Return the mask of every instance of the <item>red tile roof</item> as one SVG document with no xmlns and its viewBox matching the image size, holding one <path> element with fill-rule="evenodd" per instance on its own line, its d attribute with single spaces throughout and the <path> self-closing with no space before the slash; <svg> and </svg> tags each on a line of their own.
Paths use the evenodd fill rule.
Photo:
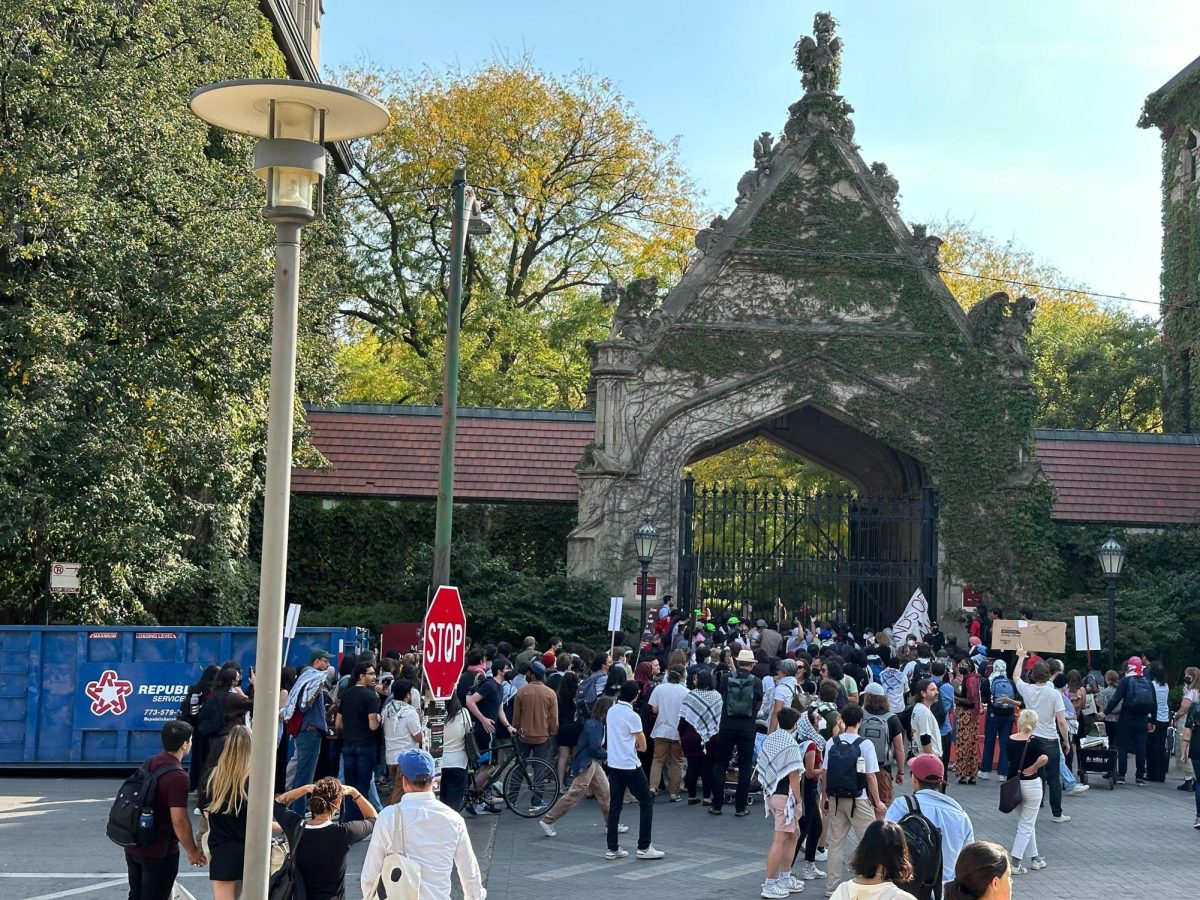
<svg viewBox="0 0 1200 900">
<path fill-rule="evenodd" d="M 1053 515 L 1055 521 L 1151 526 L 1200 522 L 1200 435 L 1172 435 L 1038 430 L 1037 452 L 1043 471 L 1058 493 Z"/>
<path fill-rule="evenodd" d="M 313 443 L 333 466 L 330 470 L 293 469 L 293 492 L 305 494 L 367 496 L 383 498 L 436 498 L 441 440 L 440 409 L 428 407 L 347 405 L 335 409 L 308 409 L 306 416 Z M 579 493 L 573 468 L 594 436 L 594 419 L 590 413 L 543 411 L 462 409 L 458 419 L 455 460 L 455 499 L 462 501 L 542 501 L 575 503 Z"/>
<path fill-rule="evenodd" d="M 1058 493 L 1053 515 L 1055 521 L 1147 526 L 1200 522 L 1200 436 L 1040 430 L 1036 432 L 1038 456 L 1045 474 Z M 429 407 L 350 405 L 328 409 L 309 409 L 306 416 L 314 444 L 333 466 L 328 470 L 294 469 L 292 490 L 301 494 L 390 498 L 436 498 L 440 447 L 440 409 Z M 591 411 L 461 409 L 459 414 L 456 451 L 455 498 L 462 501 L 576 502 L 577 482 L 573 469 L 595 432 Z"/>
</svg>

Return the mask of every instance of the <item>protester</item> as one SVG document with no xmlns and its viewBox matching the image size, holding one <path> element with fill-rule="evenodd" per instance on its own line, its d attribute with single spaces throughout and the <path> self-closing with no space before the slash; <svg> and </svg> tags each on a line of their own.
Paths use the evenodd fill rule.
<svg viewBox="0 0 1200 900">
<path fill-rule="evenodd" d="M 189 687 L 182 706 L 180 718 L 191 726 L 193 730 L 189 769 L 189 782 L 191 791 L 195 791 L 199 788 L 208 752 L 208 739 L 196 730 L 199 713 L 204 704 L 212 697 L 221 668 L 214 664 L 206 666 L 197 682 Z"/>
<path fill-rule="evenodd" d="M 893 796 L 893 778 L 895 784 L 903 784 L 906 758 L 903 728 L 898 717 L 889 712 L 889 699 L 882 685 L 872 682 L 864 691 L 864 717 L 858 733 L 873 743 L 879 764 L 877 779 L 880 801 L 886 805 L 891 803 Z"/>
<path fill-rule="evenodd" d="M 1112 694 L 1109 709 L 1117 709 L 1116 734 L 1116 746 L 1118 757 L 1118 775 L 1116 784 L 1125 785 L 1130 750 L 1134 750 L 1136 766 L 1136 784 L 1145 785 L 1147 741 L 1151 717 L 1155 713 L 1157 702 L 1153 686 L 1147 678 L 1143 677 L 1143 664 L 1139 657 L 1131 656 L 1126 664 L 1126 673 Z"/>
<path fill-rule="evenodd" d="M 1160 661 L 1155 661 L 1149 667 L 1148 675 L 1155 692 L 1155 712 L 1151 717 L 1147 742 L 1146 781 L 1160 783 L 1165 782 L 1170 756 L 1167 747 L 1167 732 L 1171 722 L 1168 700 L 1169 692 L 1166 669 Z"/>
<path fill-rule="evenodd" d="M 451 895 L 451 871 L 456 868 L 464 900 L 484 900 L 487 895 L 468 832 L 461 816 L 434 797 L 432 790 L 436 764 L 425 750 L 413 750 L 402 755 L 398 762 L 404 793 L 399 803 L 387 806 L 380 814 L 371 836 L 360 879 L 362 897 L 373 897 L 386 857 L 393 852 L 401 853 L 421 868 L 420 900 L 444 900 Z"/>
<path fill-rule="evenodd" d="M 245 725 L 237 725 L 229 733 L 219 760 L 212 772 L 205 788 L 207 803 L 203 811 L 208 827 L 208 845 L 210 856 L 209 875 L 212 885 L 214 900 L 234 900 L 240 893 L 244 862 L 250 762 L 251 732 Z"/>
<path fill-rule="evenodd" d="M 722 709 L 722 697 L 714 688 L 714 679 L 711 670 L 700 670 L 695 675 L 695 687 L 682 701 L 678 727 L 682 750 L 687 762 L 687 771 L 685 779 L 689 805 L 703 804 L 709 806 L 712 802 L 714 783 L 713 769 L 719 754 L 718 739 Z M 697 782 L 701 785 L 701 797 L 697 797 Z"/>
<path fill-rule="evenodd" d="M 392 783 L 392 793 L 388 803 L 396 803 L 401 795 L 400 780 L 395 761 L 401 754 L 422 745 L 423 731 L 417 711 L 410 702 L 412 683 L 406 680 L 392 680 L 392 697 L 383 707 L 381 714 L 384 743 L 384 758 L 387 763 Z"/>
<path fill-rule="evenodd" d="M 955 868 L 955 879 L 945 885 L 943 900 L 1012 900 L 1012 880 L 1007 850 L 994 842 L 975 842 L 962 849 Z"/>
<path fill-rule="evenodd" d="M 930 710 L 938 724 L 941 750 L 941 759 L 947 771 L 951 768 L 951 756 L 955 738 L 955 700 L 956 686 L 959 682 L 957 678 L 951 676 L 947 660 L 937 659 L 931 665 L 932 677 L 938 687 L 938 694 L 935 702 L 930 705 Z"/>
<path fill-rule="evenodd" d="M 955 689 L 955 738 L 957 746 L 955 758 L 959 784 L 975 785 L 979 758 L 979 734 L 980 676 L 976 673 L 974 664 L 968 659 L 957 662 L 957 679 Z"/>
<path fill-rule="evenodd" d="M 576 705 L 576 698 L 579 688 L 579 678 L 576 673 L 569 671 L 559 671 L 560 677 L 555 690 L 558 708 L 558 730 L 556 736 L 557 751 L 556 772 L 561 784 L 565 784 L 565 776 L 567 767 L 584 726 Z M 551 686 L 548 678 L 547 687 Z"/>
<path fill-rule="evenodd" d="M 526 685 L 517 690 L 513 703 L 512 724 L 525 755 L 544 760 L 552 768 L 558 751 L 554 739 L 558 731 L 558 699 L 554 692 L 545 685 L 546 669 L 539 660 L 529 663 Z M 539 791 L 534 794 L 535 803 L 540 802 L 541 796 Z"/>
<path fill-rule="evenodd" d="M 1042 769 L 1042 776 L 1048 790 L 1053 822 L 1064 823 L 1070 821 L 1070 817 L 1062 814 L 1062 786 L 1060 762 L 1070 748 L 1069 734 L 1066 722 L 1063 696 L 1049 683 L 1050 677 L 1049 666 L 1042 660 L 1030 667 L 1029 676 L 1032 682 L 1024 680 L 1022 675 L 1026 654 L 1024 646 L 1018 643 L 1015 684 L 1026 708 L 1036 713 L 1034 735 L 1045 740 L 1044 750 L 1048 757 L 1048 762 Z M 1013 761 L 1010 755 L 1010 768 Z"/>
<path fill-rule="evenodd" d="M 511 667 L 506 657 L 498 656 L 493 661 L 491 676 L 483 680 L 467 694 L 466 707 L 475 720 L 473 724 L 473 734 L 480 754 L 490 753 L 489 762 L 478 764 L 475 778 L 476 788 L 482 788 L 487 782 L 498 763 L 500 741 L 508 737 L 510 725 L 502 703 L 503 690 L 502 685 Z M 491 811 L 485 802 L 478 802 L 475 808 L 476 814 L 484 814 Z"/>
<path fill-rule="evenodd" d="M 924 753 L 911 760 L 910 766 L 913 776 L 913 799 L 921 815 L 925 816 L 941 834 L 942 869 L 941 881 L 953 880 L 957 858 L 963 847 L 975 840 L 973 825 L 967 813 L 957 801 L 942 792 L 946 783 L 944 767 L 938 757 Z M 910 810 L 907 797 L 896 797 L 885 814 L 886 820 L 899 823 Z"/>
<path fill-rule="evenodd" d="M 201 795 L 205 785 L 218 762 L 228 737 L 234 727 L 245 724 L 252 707 L 252 700 L 242 692 L 240 685 L 241 672 L 236 664 L 228 663 L 221 668 L 211 697 L 198 712 L 196 729 L 208 738 L 208 751 L 199 784 Z M 252 669 L 249 682 L 253 685 L 255 676 Z"/>
<path fill-rule="evenodd" d="M 836 735 L 825 750 L 821 783 L 822 807 L 827 813 L 828 857 L 827 892 L 833 892 L 842 876 L 843 851 L 847 835 L 852 827 L 861 842 L 868 825 L 885 814 L 886 808 L 879 800 L 877 782 L 873 776 L 880 770 L 872 742 L 857 734 L 864 714 L 858 705 L 848 705 L 840 715 L 846 731 Z"/>
<path fill-rule="evenodd" d="M 610 785 L 603 768 L 607 755 L 604 746 L 604 730 L 608 712 L 615 703 L 614 698 L 606 696 L 600 698 L 593 707 L 592 714 L 585 722 L 577 742 L 571 765 L 572 779 L 569 789 L 539 821 L 546 836 L 554 837 L 558 834 L 553 825 L 590 794 L 595 796 L 602 820 L 607 825 L 610 808 Z M 628 825 L 617 823 L 617 833 L 628 832 Z"/>
<path fill-rule="evenodd" d="M 1200 734 L 1194 733 L 1191 726 L 1192 716 L 1188 716 L 1192 708 L 1200 704 L 1200 668 L 1192 666 L 1184 670 L 1184 691 L 1181 703 L 1174 720 L 1177 730 L 1177 758 L 1186 769 L 1190 768 L 1190 751 L 1192 742 L 1200 742 Z M 1178 789 L 1192 792 L 1196 783 L 1193 772 L 1187 771 L 1183 782 Z"/>
<path fill-rule="evenodd" d="M 903 831 L 894 823 L 874 820 L 864 831 L 850 860 L 850 868 L 856 877 L 845 882 L 832 892 L 832 900 L 916 900 L 913 895 L 897 887 L 897 883 L 909 882 L 912 877 L 912 868 Z"/>
<path fill-rule="evenodd" d="M 791 871 L 799 835 L 799 820 L 803 807 L 802 778 L 805 772 L 804 754 L 793 733 L 801 713 L 789 706 L 779 711 L 777 729 L 766 738 L 758 755 L 757 768 L 764 791 L 771 791 L 766 804 L 766 815 L 774 821 L 773 838 L 766 858 L 766 877 L 761 890 L 761 897 L 781 898 L 804 889 L 803 882 L 793 877 Z"/>
<path fill-rule="evenodd" d="M 131 845 L 124 848 L 129 888 L 129 900 L 170 900 L 179 869 L 179 850 L 181 843 L 192 866 L 204 866 L 208 860 L 195 841 L 188 813 L 189 776 L 181 764 L 192 748 L 193 729 L 186 721 L 175 720 L 164 723 L 160 736 L 163 751 L 148 759 L 145 764 L 150 773 L 157 776 L 153 811 L 155 836 L 146 846 Z"/>
<path fill-rule="evenodd" d="M 611 796 L 607 825 L 607 859 L 613 860 L 627 857 L 629 853 L 620 847 L 618 840 L 620 816 L 627 788 L 639 804 L 639 833 L 637 847 L 637 859 L 651 860 L 660 859 L 666 855 L 652 846 L 653 803 L 646 777 L 640 765 L 637 754 L 645 749 L 646 738 L 640 717 L 632 705 L 641 691 L 635 682 L 627 682 L 621 686 L 619 701 L 606 714 L 605 728 Z"/>
<path fill-rule="evenodd" d="M 1031 858 L 1030 869 L 1040 869 L 1047 865 L 1039 854 L 1036 839 L 1036 821 L 1043 796 L 1041 771 L 1051 760 L 1050 746 L 1055 741 L 1037 736 L 1038 713 L 1031 708 L 1020 712 L 1017 719 L 1018 731 L 1007 738 L 1009 745 L 1007 778 L 1020 776 L 1021 803 L 1018 809 L 1019 817 L 1012 849 L 1012 870 L 1014 874 L 1025 874 L 1030 870 L 1022 864 L 1027 849 Z"/>
<path fill-rule="evenodd" d="M 1020 709 L 1021 703 L 1016 697 L 1016 688 L 1007 676 L 1007 666 L 1004 660 L 994 660 L 991 675 L 981 681 L 980 701 L 986 712 L 984 741 L 981 766 L 978 778 L 982 780 L 990 780 L 994 755 L 998 743 L 997 772 L 1006 772 L 1008 768 L 1007 750 L 1008 746 L 1007 738 L 1013 731 L 1014 711 Z"/>
<path fill-rule="evenodd" d="M 334 729 L 342 734 L 342 754 L 345 782 L 364 795 L 369 795 L 372 788 L 374 767 L 377 761 L 376 734 L 380 727 L 380 700 L 375 688 L 376 668 L 373 662 L 364 660 L 356 663 L 352 673 L 352 685 L 341 694 Z M 357 809 L 352 807 L 347 810 L 348 820 L 356 820 L 359 816 Z"/>
<path fill-rule="evenodd" d="M 738 761 L 738 780 L 735 797 L 735 815 L 740 816 L 748 815 L 748 801 L 756 732 L 756 714 L 762 703 L 762 684 L 751 673 L 755 660 L 752 652 L 747 649 L 739 652 L 736 660 L 737 670 L 724 678 L 721 684 L 722 708 L 719 736 L 718 758 L 714 770 L 714 786 L 709 814 L 721 816 L 724 799 L 724 782 L 735 748 Z"/>
<path fill-rule="evenodd" d="M 940 700 L 938 684 L 931 678 L 923 678 L 914 685 L 914 702 L 911 712 L 911 727 L 912 739 L 909 755 L 910 759 L 923 752 L 931 752 L 940 758 L 942 754 L 940 727 L 932 711 L 932 706 Z"/>
<path fill-rule="evenodd" d="M 275 797 L 274 818 L 285 834 L 304 887 L 304 900 L 345 900 L 345 882 L 348 856 L 351 846 L 369 837 L 374 827 L 377 814 L 369 800 L 351 786 L 343 786 L 336 778 L 326 777 L 313 784 L 304 785 Z M 341 810 L 344 799 L 357 805 L 362 819 L 350 822 L 334 822 L 334 812 Z M 287 806 L 298 801 L 306 802 L 311 817 L 308 821 Z"/>
<path fill-rule="evenodd" d="M 649 781 L 653 795 L 659 787 L 664 765 L 668 768 L 668 786 L 671 802 L 682 801 L 681 789 L 683 777 L 683 754 L 679 730 L 679 723 L 683 703 L 689 692 L 682 683 L 685 676 L 685 669 L 681 666 L 672 666 L 667 672 L 667 681 L 656 686 L 649 697 L 649 704 L 654 720 L 651 736 L 654 742 L 652 763 Z"/>
<path fill-rule="evenodd" d="M 444 804 L 457 811 L 464 805 L 467 783 L 469 762 L 466 745 L 467 739 L 472 730 L 471 717 L 461 704 L 455 694 L 446 701 L 446 718 L 443 731 L 443 744 L 441 768 L 441 781 L 439 797 Z M 402 783 L 397 762 L 393 787 Z M 398 796 L 393 789 L 393 798 L 390 802 L 398 802 Z"/>
</svg>

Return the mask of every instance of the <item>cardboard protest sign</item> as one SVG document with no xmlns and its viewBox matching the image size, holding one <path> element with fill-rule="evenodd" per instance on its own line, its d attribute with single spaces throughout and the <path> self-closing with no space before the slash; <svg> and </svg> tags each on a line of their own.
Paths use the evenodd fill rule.
<svg viewBox="0 0 1200 900">
<path fill-rule="evenodd" d="M 997 620 L 993 623 L 992 634 L 992 649 L 1007 650 L 1016 650 L 1018 644 L 1022 644 L 1027 651 L 1043 653 L 1064 653 L 1066 644 L 1066 623 L 1062 622 L 1029 620 Z"/>
</svg>

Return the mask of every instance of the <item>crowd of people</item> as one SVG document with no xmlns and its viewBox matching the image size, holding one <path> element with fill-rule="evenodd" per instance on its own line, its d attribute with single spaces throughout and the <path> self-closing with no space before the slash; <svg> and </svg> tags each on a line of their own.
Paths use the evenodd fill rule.
<svg viewBox="0 0 1200 900">
<path fill-rule="evenodd" d="M 565 648 L 560 640 L 472 645 L 454 695 L 445 703 L 440 762 L 427 753 L 429 703 L 416 655 L 348 656 L 334 669 L 332 655 L 317 648 L 301 673 L 285 670 L 279 702 L 276 823 L 314 900 L 343 898 L 347 852 L 357 841 L 371 841 L 360 880 L 364 897 L 372 898 L 383 860 L 400 847 L 425 873 L 421 897 L 448 897 L 454 867 L 467 898 L 486 897 L 463 817 L 495 814 L 502 799 L 488 794 L 490 775 L 515 748 L 554 767 L 564 788 L 538 819 L 545 836 L 586 798 L 593 798 L 605 825 L 605 859 L 624 860 L 625 808 L 637 805 L 636 860 L 664 859 L 653 841 L 655 799 L 703 807 L 709 815 L 747 817 L 757 797 L 771 826 L 760 896 L 782 898 L 824 879 L 825 895 L 847 900 L 945 896 L 1008 899 L 1012 879 L 1049 866 L 1038 846 L 1037 823 L 1044 799 L 1055 823 L 1069 823 L 1061 798 L 1086 792 L 1071 771 L 1088 735 L 1105 729 L 1116 748 L 1119 785 L 1134 754 L 1136 784 L 1167 777 L 1168 728 L 1192 726 L 1200 712 L 1200 670 L 1188 668 L 1182 706 L 1168 710 L 1166 675 L 1160 660 L 1130 657 L 1123 674 L 1065 671 L 1060 660 L 988 651 L 987 614 L 971 619 L 964 648 L 932 622 L 924 633 L 854 632 L 841 606 L 824 622 L 803 615 L 789 622 L 743 621 L 738 616 L 686 617 L 667 599 L 639 647 Z M 190 773 L 167 771 L 158 801 L 171 827 L 160 847 L 128 850 L 131 900 L 162 898 L 172 853 L 176 870 L 180 844 L 193 865 L 208 864 L 214 900 L 234 900 L 241 875 L 249 765 L 248 699 L 237 663 L 208 669 L 186 698 L 179 720 L 165 726 L 159 766 L 191 756 Z M 1020 786 L 1008 848 L 977 841 L 969 815 L 945 790 L 950 776 L 963 785 L 1010 779 Z M 201 816 L 199 839 L 186 816 L 189 787 Z M 1200 772 L 1200 752 L 1180 740 L 1179 753 Z M 1195 791 L 1200 830 L 1200 783 L 1192 777 L 1180 787 Z M 851 830 L 858 838 L 847 861 Z"/>
</svg>

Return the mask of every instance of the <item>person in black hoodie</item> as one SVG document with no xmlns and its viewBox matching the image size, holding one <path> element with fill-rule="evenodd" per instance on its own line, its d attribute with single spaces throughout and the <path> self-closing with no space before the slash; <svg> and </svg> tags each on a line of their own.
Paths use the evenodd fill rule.
<svg viewBox="0 0 1200 900">
<path fill-rule="evenodd" d="M 1118 759 L 1118 771 L 1117 784 L 1125 784 L 1129 751 L 1134 749 L 1136 762 L 1136 784 L 1145 785 L 1147 742 L 1151 719 L 1156 707 L 1154 690 L 1149 680 L 1144 677 L 1142 659 L 1133 655 L 1126 663 L 1126 675 L 1117 686 L 1109 704 L 1109 711 L 1117 709 L 1116 744 Z"/>
</svg>

